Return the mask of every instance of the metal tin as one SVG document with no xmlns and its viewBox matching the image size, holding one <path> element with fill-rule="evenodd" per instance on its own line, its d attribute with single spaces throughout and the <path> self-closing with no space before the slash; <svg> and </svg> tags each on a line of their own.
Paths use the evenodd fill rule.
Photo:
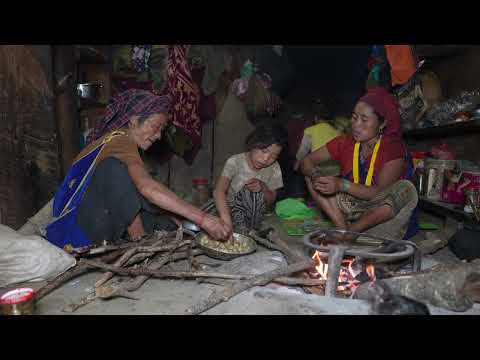
<svg viewBox="0 0 480 360">
<path fill-rule="evenodd" d="M 427 183 L 426 196 L 431 200 L 438 201 L 442 200 L 442 194 L 444 185 L 445 171 L 452 170 L 456 167 L 457 161 L 453 160 L 442 160 L 430 158 L 425 159 L 425 167 L 427 179 Z"/>
<path fill-rule="evenodd" d="M 0 298 L 0 303 L 1 313 L 4 315 L 33 315 L 35 310 L 35 291 L 30 288 L 19 288 L 8 292 Z"/>
</svg>

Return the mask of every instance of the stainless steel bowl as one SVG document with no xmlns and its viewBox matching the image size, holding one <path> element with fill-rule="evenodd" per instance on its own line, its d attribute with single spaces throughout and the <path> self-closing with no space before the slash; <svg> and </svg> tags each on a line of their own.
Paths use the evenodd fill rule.
<svg viewBox="0 0 480 360">
<path fill-rule="evenodd" d="M 183 228 L 190 231 L 196 232 L 200 232 L 201 230 L 197 225 L 189 221 L 183 221 L 182 224 Z"/>
<path fill-rule="evenodd" d="M 246 242 L 248 245 L 248 250 L 244 252 L 240 253 L 233 253 L 220 251 L 206 246 L 201 243 L 201 239 L 204 237 L 208 237 L 208 235 L 204 233 L 200 233 L 196 235 L 195 240 L 197 247 L 203 251 L 207 256 L 217 259 L 222 260 L 229 260 L 255 252 L 257 249 L 257 243 L 250 237 L 242 234 L 236 233 L 233 234 L 235 241 L 242 242 Z"/>
</svg>

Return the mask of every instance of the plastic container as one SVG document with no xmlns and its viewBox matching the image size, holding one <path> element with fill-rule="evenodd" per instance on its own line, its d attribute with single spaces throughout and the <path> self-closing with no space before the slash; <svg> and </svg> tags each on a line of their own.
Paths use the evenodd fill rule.
<svg viewBox="0 0 480 360">
<path fill-rule="evenodd" d="M 427 184 L 426 195 L 428 199 L 435 201 L 442 201 L 442 196 L 445 180 L 445 178 L 450 176 L 450 172 L 451 172 L 455 169 L 457 162 L 456 160 L 442 160 L 430 158 L 425 159 L 425 168 L 427 179 Z"/>
<path fill-rule="evenodd" d="M 442 195 L 442 199 L 447 202 L 464 205 L 466 202 L 465 192 L 469 190 L 480 189 L 480 168 L 476 166 L 464 165 L 459 165 L 457 172 L 446 173 L 447 178 L 444 185 L 444 189 Z"/>
<path fill-rule="evenodd" d="M 197 178 L 192 180 L 192 203 L 197 206 L 201 206 L 205 204 L 210 198 L 210 191 L 209 182 L 207 179 L 203 178 Z"/>
<path fill-rule="evenodd" d="M 428 152 L 424 152 L 414 151 L 415 152 L 411 152 L 412 161 L 413 161 L 414 170 L 416 169 L 419 163 L 423 160 L 427 158 L 428 154 Z"/>
</svg>

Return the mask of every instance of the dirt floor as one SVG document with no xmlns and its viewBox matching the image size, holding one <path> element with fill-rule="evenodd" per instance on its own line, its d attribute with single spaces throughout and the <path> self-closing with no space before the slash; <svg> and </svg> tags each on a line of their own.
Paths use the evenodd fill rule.
<svg viewBox="0 0 480 360">
<path fill-rule="evenodd" d="M 99 278 L 101 272 L 93 272 L 74 279 L 57 289 L 37 303 L 36 313 L 42 315 L 62 315 L 69 314 L 82 315 L 86 314 L 95 315 L 141 314 L 146 315 L 186 314 L 185 309 L 208 297 L 219 286 L 208 284 L 201 284 L 194 281 L 168 280 L 150 279 L 138 290 L 132 294 L 140 300 L 134 300 L 123 298 L 117 298 L 110 300 L 96 300 L 80 308 L 74 312 L 66 312 L 71 304 L 79 303 L 81 299 L 92 293 L 95 281 Z M 229 301 L 219 305 L 203 314 L 273 314 L 277 315 L 290 314 L 303 314 L 344 315 L 369 314 L 370 306 L 367 302 L 359 300 L 329 298 L 322 296 L 306 294 L 302 289 L 271 284 L 265 287 L 255 287 L 234 297 Z M 424 255 L 422 268 L 429 268 L 439 263 L 456 262 L 460 261 L 446 247 L 428 255 Z M 286 233 L 278 218 L 271 216 L 266 222 L 272 226 L 297 250 L 307 253 L 306 249 L 301 242 L 301 237 L 289 237 Z M 480 304 L 476 304 L 472 309 L 463 313 L 456 313 L 429 306 L 431 314 L 458 314 L 463 315 L 480 314 Z M 442 226 L 442 220 L 422 213 L 421 221 L 434 222 Z M 187 263 L 183 261 L 171 265 L 169 269 L 176 270 L 186 269 Z M 425 232 L 421 231 L 413 240 L 419 243 L 425 240 Z M 43 283 L 27 284 L 38 289 Z M 209 261 L 205 256 L 199 256 L 198 261 Z M 9 289 L 0 289 L 0 294 L 5 293 Z"/>
</svg>

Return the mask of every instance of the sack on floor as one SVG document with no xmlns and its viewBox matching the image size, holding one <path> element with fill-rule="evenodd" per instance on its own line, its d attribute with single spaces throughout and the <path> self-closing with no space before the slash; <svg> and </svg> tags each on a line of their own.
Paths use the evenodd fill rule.
<svg viewBox="0 0 480 360">
<path fill-rule="evenodd" d="M 4 225 L 0 225 L 0 287 L 4 287 L 21 282 L 38 281 L 50 280 L 63 273 L 75 265 L 76 261 L 73 257 L 50 243 L 46 240 L 39 236 L 34 235 L 28 236 L 22 235 L 10 228 Z"/>
</svg>

